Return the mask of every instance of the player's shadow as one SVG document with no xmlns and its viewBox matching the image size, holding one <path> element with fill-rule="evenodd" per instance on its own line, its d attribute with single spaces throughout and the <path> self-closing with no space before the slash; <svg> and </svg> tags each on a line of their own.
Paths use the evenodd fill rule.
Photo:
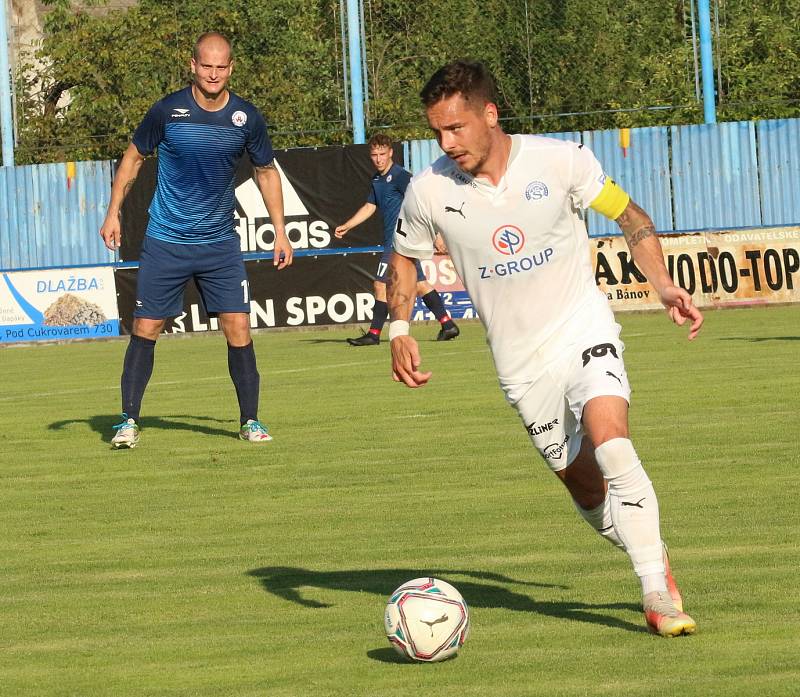
<svg viewBox="0 0 800 697">
<path fill-rule="evenodd" d="M 298 339 L 298 342 L 312 344 L 327 344 L 331 343 L 347 345 L 347 339 L 321 338 L 309 338 L 307 339 Z M 418 343 L 442 343 L 437 340 L 436 334 L 427 339 L 423 338 L 418 338 Z M 381 341 L 381 345 L 384 344 L 388 345 L 388 338 L 384 337 Z"/>
<path fill-rule="evenodd" d="M 740 336 L 738 337 L 723 337 L 719 339 L 722 341 L 746 341 L 752 343 L 756 343 L 772 341 L 800 341 L 800 336 L 781 336 L 759 337 L 750 337 Z"/>
<path fill-rule="evenodd" d="M 340 344 L 346 346 L 350 346 L 345 339 L 341 338 L 301 338 L 297 340 L 301 343 L 314 344 L 331 344 L 329 343 Z"/>
<path fill-rule="evenodd" d="M 195 415 L 166 415 L 164 416 L 142 417 L 138 422 L 141 429 L 180 430 L 189 431 L 193 433 L 230 438 L 238 438 L 238 433 L 233 427 L 230 420 L 223 420 L 211 417 Z M 47 425 L 49 430 L 57 431 L 76 424 L 85 424 L 94 432 L 99 435 L 101 441 L 109 443 L 114 435 L 113 426 L 121 421 L 120 413 L 115 414 L 96 415 L 86 419 L 66 419 L 53 422 Z M 228 424 L 228 428 L 222 429 L 207 424 L 212 422 Z"/>
<path fill-rule="evenodd" d="M 600 603 L 592 604 L 573 601 L 538 601 L 529 595 L 503 586 L 510 585 L 531 589 L 567 589 L 562 585 L 514 579 L 501 574 L 453 569 L 430 569 L 427 574 L 454 583 L 470 607 L 500 609 L 533 613 L 561 619 L 604 625 L 634 632 L 646 631 L 643 627 L 603 612 L 605 610 L 624 610 L 641 612 L 640 605 L 629 603 Z M 391 591 L 407 580 L 422 575 L 418 569 L 391 569 L 328 571 L 316 571 L 293 567 L 264 567 L 247 571 L 247 575 L 258 579 L 264 590 L 278 597 L 305 607 L 317 609 L 331 607 L 329 604 L 301 594 L 301 589 L 317 588 L 372 593 L 386 599 Z M 389 653 L 372 656 L 377 661 Z M 474 580 L 462 580 L 463 576 Z"/>
</svg>

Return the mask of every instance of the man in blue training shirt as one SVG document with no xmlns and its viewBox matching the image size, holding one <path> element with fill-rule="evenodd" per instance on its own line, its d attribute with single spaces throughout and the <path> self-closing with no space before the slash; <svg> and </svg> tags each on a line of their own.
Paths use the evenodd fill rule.
<svg viewBox="0 0 800 697">
<path fill-rule="evenodd" d="M 377 171 L 372 180 L 367 202 L 347 221 L 335 229 L 335 237 L 342 238 L 350 229 L 366 221 L 379 207 L 383 216 L 384 228 L 383 253 L 377 269 L 374 285 L 375 302 L 372 321 L 369 331 L 360 337 L 347 339 L 349 344 L 355 346 L 379 345 L 380 335 L 388 315 L 386 299 L 386 274 L 393 247 L 393 240 L 397 219 L 406 189 L 412 174 L 393 162 L 392 140 L 384 134 L 376 134 L 369 139 L 370 157 Z M 442 325 L 436 340 L 445 341 L 456 337 L 461 333 L 445 309 L 439 294 L 427 281 L 420 263 L 416 262 L 417 294 Z"/>
<path fill-rule="evenodd" d="M 275 230 L 274 265 L 281 270 L 292 263 L 292 249 L 285 232 L 281 183 L 265 121 L 255 106 L 226 89 L 233 65 L 231 43 L 218 32 L 207 32 L 196 40 L 191 61 L 193 84 L 162 99 L 151 108 L 136 131 L 115 175 L 106 218 L 100 232 L 108 249 L 119 249 L 121 238 L 120 211 L 123 200 L 133 184 L 146 155 L 158 150 L 158 185 L 149 209 L 150 218 L 140 256 L 132 334 L 125 356 L 121 382 L 123 417 L 111 442 L 115 447 L 135 448 L 140 436 L 138 422 L 143 395 L 153 369 L 155 345 L 167 319 L 182 313 L 184 286 L 193 277 L 207 312 L 218 318 L 228 344 L 228 366 L 240 406 L 240 438 L 252 443 L 272 440 L 266 428 L 258 419 L 259 377 L 249 325 L 249 288 L 238 236 L 234 229 L 234 177 L 239 160 L 246 150 L 255 168 L 255 176 Z"/>
</svg>

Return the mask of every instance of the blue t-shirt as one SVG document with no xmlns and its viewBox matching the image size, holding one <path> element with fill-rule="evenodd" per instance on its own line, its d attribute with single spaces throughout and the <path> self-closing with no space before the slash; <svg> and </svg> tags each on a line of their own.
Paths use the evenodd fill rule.
<svg viewBox="0 0 800 697">
<path fill-rule="evenodd" d="M 411 178 L 411 174 L 395 162 L 385 175 L 378 173 L 372 179 L 370 192 L 367 200 L 378 207 L 382 213 L 384 224 L 384 246 L 387 250 L 392 248 L 396 223 L 401 207 L 405 192 Z"/>
<path fill-rule="evenodd" d="M 219 111 L 206 111 L 196 103 L 190 86 L 163 98 L 150 109 L 133 136 L 133 142 L 141 155 L 148 155 L 158 148 L 158 174 L 156 191 L 148 211 L 150 216 L 146 234 L 163 241 L 185 244 L 211 243 L 234 238 L 234 213 L 235 209 L 234 176 L 239 161 L 246 149 L 255 167 L 271 163 L 274 156 L 264 119 L 255 106 L 230 92 L 227 105 Z"/>
</svg>

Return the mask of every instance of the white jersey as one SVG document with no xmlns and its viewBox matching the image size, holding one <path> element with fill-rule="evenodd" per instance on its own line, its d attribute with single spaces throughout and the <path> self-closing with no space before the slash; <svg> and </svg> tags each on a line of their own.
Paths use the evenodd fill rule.
<svg viewBox="0 0 800 697">
<path fill-rule="evenodd" d="M 407 190 L 396 228 L 394 250 L 411 258 L 430 259 L 436 232 L 442 233 L 452 260 L 484 324 L 501 384 L 508 385 L 530 381 L 538 375 L 544 360 L 558 353 L 554 343 L 562 344 L 583 334 L 590 321 L 614 320 L 605 294 L 597 288 L 591 263 L 587 231 L 578 211 L 587 208 L 601 191 L 607 178 L 593 153 L 583 145 L 538 136 L 513 135 L 508 167 L 497 188 L 484 179 L 472 177 L 444 155 L 412 180 Z"/>
</svg>

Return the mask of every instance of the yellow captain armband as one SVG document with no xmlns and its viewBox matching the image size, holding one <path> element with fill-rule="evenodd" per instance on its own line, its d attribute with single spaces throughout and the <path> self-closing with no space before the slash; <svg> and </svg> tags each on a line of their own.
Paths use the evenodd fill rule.
<svg viewBox="0 0 800 697">
<path fill-rule="evenodd" d="M 590 207 L 611 220 L 616 220 L 624 211 L 630 200 L 630 196 L 610 178 L 606 178 L 604 185 L 597 197 L 591 202 Z"/>
</svg>

